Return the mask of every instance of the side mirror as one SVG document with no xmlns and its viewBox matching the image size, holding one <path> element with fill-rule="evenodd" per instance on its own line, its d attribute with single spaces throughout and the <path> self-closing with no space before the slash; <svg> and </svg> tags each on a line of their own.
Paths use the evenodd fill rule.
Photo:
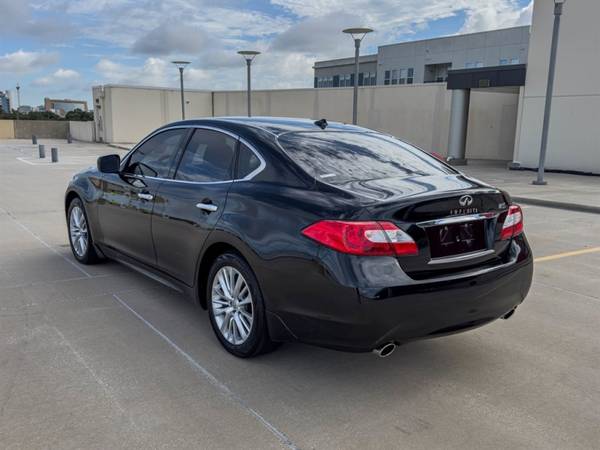
<svg viewBox="0 0 600 450">
<path fill-rule="evenodd" d="M 119 173 L 120 169 L 120 155 L 115 154 L 108 155 L 102 156 L 97 159 L 97 166 L 98 170 L 102 173 Z"/>
</svg>

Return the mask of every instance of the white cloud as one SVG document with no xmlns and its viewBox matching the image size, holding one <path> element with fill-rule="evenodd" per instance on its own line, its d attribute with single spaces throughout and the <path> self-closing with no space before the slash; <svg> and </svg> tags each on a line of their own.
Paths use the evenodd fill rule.
<svg viewBox="0 0 600 450">
<path fill-rule="evenodd" d="M 509 0 L 500 1 L 496 0 L 480 0 L 474 3 L 472 8 L 466 10 L 467 14 L 467 18 L 460 32 L 467 33 L 509 27 L 519 25 L 525 25 L 531 23 L 531 18 L 533 6 L 533 0 L 525 7 L 521 8 L 515 1 Z"/>
<path fill-rule="evenodd" d="M 19 50 L 12 53 L 7 53 L 0 57 L 0 73 L 5 73 L 22 74 L 36 71 L 58 62 L 58 54 L 54 53 L 38 52 L 30 52 Z"/>
<path fill-rule="evenodd" d="M 51 75 L 39 78 L 33 81 L 31 85 L 38 86 L 55 86 L 67 83 L 72 83 L 80 79 L 80 74 L 76 71 L 69 69 L 60 68 Z"/>
<path fill-rule="evenodd" d="M 152 57 L 147 59 L 142 66 L 132 66 L 114 62 L 108 59 L 102 59 L 96 64 L 95 69 L 105 82 L 130 84 L 158 86 L 164 86 L 169 84 L 168 75 L 166 70 L 170 63 L 159 58 Z"/>
</svg>

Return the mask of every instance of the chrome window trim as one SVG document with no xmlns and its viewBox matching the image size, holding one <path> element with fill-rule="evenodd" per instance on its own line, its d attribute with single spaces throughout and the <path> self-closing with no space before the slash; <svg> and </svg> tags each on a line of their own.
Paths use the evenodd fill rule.
<svg viewBox="0 0 600 450">
<path fill-rule="evenodd" d="M 125 155 L 122 160 L 122 166 L 128 160 L 131 154 L 147 141 L 160 133 L 175 129 L 201 129 L 219 132 L 227 135 L 246 145 L 257 157 L 260 162 L 259 167 L 242 178 L 218 181 L 197 181 L 179 180 L 172 178 L 153 177 L 134 174 L 126 174 L 130 177 L 140 179 L 151 179 L 178 183 L 191 184 L 219 184 L 245 181 L 249 181 L 265 169 L 266 163 L 259 151 L 251 144 L 247 140 L 232 132 L 211 126 L 189 124 L 191 125 L 178 125 L 160 129 L 153 132 L 144 138 Z"/>
</svg>

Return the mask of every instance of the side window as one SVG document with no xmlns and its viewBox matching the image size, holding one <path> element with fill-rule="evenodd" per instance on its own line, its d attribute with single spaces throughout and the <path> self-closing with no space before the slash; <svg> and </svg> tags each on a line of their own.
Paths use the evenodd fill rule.
<svg viewBox="0 0 600 450">
<path fill-rule="evenodd" d="M 237 140 L 229 135 L 215 131 L 209 130 L 197 129 L 188 144 L 181 160 L 176 175 L 174 179 L 197 182 L 203 182 L 224 181 L 232 179 L 232 166 Z"/>
<path fill-rule="evenodd" d="M 183 129 L 175 129 L 166 131 L 152 137 L 139 147 L 131 156 L 128 161 L 124 172 L 144 176 L 164 178 L 168 176 L 172 161 L 179 147 L 181 139 L 187 130 Z"/>
<path fill-rule="evenodd" d="M 255 153 L 242 143 L 240 143 L 237 172 L 236 179 L 242 179 L 244 178 L 260 167 L 261 162 Z"/>
</svg>

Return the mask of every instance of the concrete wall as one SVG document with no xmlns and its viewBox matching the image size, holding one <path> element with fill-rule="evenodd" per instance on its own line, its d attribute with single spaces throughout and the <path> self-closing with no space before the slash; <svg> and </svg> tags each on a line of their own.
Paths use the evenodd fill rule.
<svg viewBox="0 0 600 450">
<path fill-rule="evenodd" d="M 12 120 L 0 120 L 0 139 L 12 139 L 15 137 L 14 132 L 14 121 Z"/>
<path fill-rule="evenodd" d="M 445 153 L 448 131 L 450 96 L 445 84 L 429 84 L 425 85 L 359 87 L 359 100 L 358 121 L 359 125 L 386 132 L 411 142 L 425 149 Z M 252 109 L 254 115 L 320 118 L 348 123 L 352 122 L 352 88 L 333 88 L 329 89 L 302 89 L 267 91 L 252 91 Z M 214 108 L 216 116 L 246 115 L 246 93 L 240 91 L 214 92 Z"/>
<path fill-rule="evenodd" d="M 597 79 L 600 72 L 600 35 L 597 22 L 600 15 L 600 1 L 595 0 L 568 1 L 564 4 L 559 41 L 547 154 L 546 168 L 600 173 L 600 84 Z M 536 168 L 538 164 L 553 19 L 553 1 L 537 1 L 534 5 L 526 85 L 524 90 L 521 117 L 518 126 L 518 135 L 514 159 L 526 167 Z"/>
<path fill-rule="evenodd" d="M 69 121 L 69 131 L 73 139 L 78 141 L 89 142 L 95 142 L 95 127 L 93 121 L 82 122 L 84 121 Z"/>
<path fill-rule="evenodd" d="M 466 159 L 479 159 L 511 161 L 513 156 L 519 99 L 519 88 L 499 88 L 495 89 L 471 89 L 466 150 Z"/>
<path fill-rule="evenodd" d="M 358 124 L 394 135 L 427 150 L 435 151 L 443 155 L 447 154 L 451 92 L 447 90 L 445 82 L 415 85 L 360 87 L 359 94 Z M 470 120 L 467 138 L 467 157 L 473 159 L 512 160 L 518 104 L 518 90 L 510 89 L 498 90 L 473 90 L 471 95 Z M 352 122 L 352 88 L 334 88 L 330 89 L 305 89 L 266 91 L 254 91 L 252 97 L 252 110 L 255 115 L 322 118 L 344 122 Z M 215 116 L 246 115 L 246 93 L 238 91 L 214 92 Z"/>
<path fill-rule="evenodd" d="M 93 88 L 94 110 L 98 117 L 96 130 L 98 140 L 106 142 L 116 142 L 127 143 L 136 142 L 144 136 L 161 125 L 181 119 L 181 103 L 179 90 L 171 89 L 108 85 L 101 88 Z M 208 91 L 186 90 L 186 118 L 212 116 L 212 92 Z"/>
<path fill-rule="evenodd" d="M 435 151 L 443 155 L 447 154 L 451 94 L 443 82 L 413 85 L 373 86 L 359 88 L 358 124 L 363 126 L 394 135 L 429 151 Z M 96 123 L 97 139 L 109 142 L 137 142 L 153 129 L 180 118 L 177 91 L 104 86 L 103 93 L 99 87 L 94 89 Z M 514 143 L 518 98 L 518 90 L 498 90 L 488 91 L 474 90 L 471 96 L 470 123 L 467 139 L 467 158 L 478 159 L 511 160 Z M 325 118 L 329 120 L 350 123 L 352 119 L 352 88 L 311 89 L 257 90 L 252 93 L 252 110 L 254 115 L 311 118 Z M 245 116 L 247 111 L 245 91 L 218 91 L 211 94 L 204 92 L 192 92 L 186 95 L 194 106 L 199 114 L 188 113 L 188 117 L 211 116 L 214 101 L 214 116 Z"/>
<path fill-rule="evenodd" d="M 34 135 L 40 138 L 62 139 L 66 139 L 69 125 L 67 121 L 45 120 L 14 120 L 15 130 L 15 138 L 20 139 L 30 139 Z"/>
</svg>

